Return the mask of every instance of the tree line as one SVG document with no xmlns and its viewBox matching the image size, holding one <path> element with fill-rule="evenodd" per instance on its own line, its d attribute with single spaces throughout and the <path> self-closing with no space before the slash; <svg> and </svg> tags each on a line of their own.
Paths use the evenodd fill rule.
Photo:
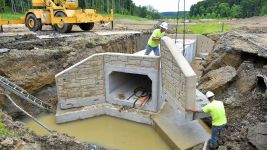
<svg viewBox="0 0 267 150">
<path fill-rule="evenodd" d="M 190 16 L 193 17 L 218 18 L 224 17 L 239 18 L 245 18 L 254 16 L 265 15 L 267 14 L 267 1 L 265 0 L 206 0 L 199 2 L 196 4 L 191 6 L 190 11 Z"/>
<path fill-rule="evenodd" d="M 136 6 L 134 2 L 131 0 L 79 0 L 79 7 L 82 8 L 90 8 L 95 9 L 99 12 L 102 13 L 106 13 L 110 12 L 111 9 L 113 9 L 114 13 L 129 15 L 138 16 L 143 18 L 158 19 L 161 17 L 158 11 L 156 10 L 151 6 Z M 1 10 L 6 12 L 10 11 L 14 13 L 23 13 L 27 10 L 32 8 L 31 1 L 33 0 L 0 0 L 0 6 Z"/>
</svg>

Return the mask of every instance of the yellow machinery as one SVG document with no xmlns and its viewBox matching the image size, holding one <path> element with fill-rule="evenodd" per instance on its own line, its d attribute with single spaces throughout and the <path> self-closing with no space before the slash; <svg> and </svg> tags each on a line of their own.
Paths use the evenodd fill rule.
<svg viewBox="0 0 267 150">
<path fill-rule="evenodd" d="M 112 29 L 113 27 L 113 11 L 111 10 L 110 16 L 105 17 L 99 14 L 93 9 L 78 9 L 78 0 L 32 0 L 32 6 L 45 7 L 44 9 L 31 9 L 26 12 L 24 16 L 19 19 L 21 20 L 0 20 L 0 27 L 5 24 L 26 24 L 24 25 L 30 29 L 28 30 L 34 31 L 34 32 L 42 29 L 42 25 L 52 25 L 53 29 L 57 31 L 62 33 L 66 33 L 71 31 L 73 25 L 78 25 L 82 30 L 87 31 L 91 30 L 94 26 L 94 22 L 112 22 Z"/>
</svg>

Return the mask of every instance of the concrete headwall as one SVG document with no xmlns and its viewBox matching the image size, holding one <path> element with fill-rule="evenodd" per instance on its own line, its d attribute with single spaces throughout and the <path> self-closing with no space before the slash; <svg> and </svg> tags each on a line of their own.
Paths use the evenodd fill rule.
<svg viewBox="0 0 267 150">
<path fill-rule="evenodd" d="M 56 80 L 58 97 L 60 106 L 63 109 L 97 104 L 106 102 L 106 90 L 105 86 L 108 87 L 108 75 L 113 71 L 124 72 L 136 74 L 144 74 L 150 77 L 154 82 L 158 82 L 159 67 L 160 62 L 159 57 L 142 56 L 138 56 L 130 54 L 112 53 L 99 53 L 101 54 L 96 54 L 89 57 L 76 64 L 60 73 L 56 75 Z M 150 109 L 156 112 L 157 101 L 158 95 L 154 95 L 152 100 L 154 97 L 155 101 L 154 105 L 156 106 Z M 153 90 L 156 92 L 158 85 L 157 83 L 153 83 Z"/>
<path fill-rule="evenodd" d="M 197 42 L 196 51 L 197 49 L 196 54 L 196 56 L 199 56 L 200 53 L 207 53 L 212 51 L 215 43 L 214 41 L 210 39 L 203 35 L 199 34 L 186 34 L 185 37 L 185 39 L 195 39 Z M 178 34 L 177 37 L 177 39 L 183 39 L 183 35 L 182 34 Z M 173 39 L 175 39 L 175 35 L 171 34 L 173 35 L 167 35 Z"/>
<path fill-rule="evenodd" d="M 160 61 L 159 57 L 143 56 L 134 55 L 130 54 L 110 53 L 105 53 L 104 57 L 104 61 L 106 65 L 112 65 L 118 67 L 130 67 L 147 68 L 152 68 L 158 70 L 159 70 L 159 67 Z"/>
<path fill-rule="evenodd" d="M 110 88 L 115 85 L 108 85 L 110 84 L 109 80 L 111 72 L 120 72 L 133 74 L 146 75 L 152 82 L 152 95 L 151 102 L 141 108 L 142 110 L 146 110 L 156 112 L 159 110 L 158 107 L 159 103 L 158 99 L 159 95 L 159 78 L 160 62 L 160 58 L 158 57 L 152 56 L 146 56 L 142 55 L 142 56 L 128 54 L 107 54 L 104 56 L 105 64 L 105 77 L 106 85 L 105 83 L 106 89 L 106 99 L 108 103 L 110 103 L 125 106 L 132 106 L 133 104 L 126 101 L 116 100 L 112 98 L 111 93 L 108 92 L 112 90 Z M 128 82 L 127 80 L 124 84 Z"/>
<path fill-rule="evenodd" d="M 196 75 L 190 65 L 180 52 L 178 51 L 176 46 L 172 40 L 172 39 L 168 37 L 164 37 L 162 40 L 161 45 L 161 65 L 162 81 L 162 85 L 165 98 L 169 102 L 183 113 L 186 115 L 185 110 L 186 107 L 191 108 L 195 108 L 196 84 Z"/>
</svg>

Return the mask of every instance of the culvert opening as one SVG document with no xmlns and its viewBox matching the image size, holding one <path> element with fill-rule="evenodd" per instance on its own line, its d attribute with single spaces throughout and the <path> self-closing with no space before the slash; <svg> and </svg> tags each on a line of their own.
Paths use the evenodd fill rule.
<svg viewBox="0 0 267 150">
<path fill-rule="evenodd" d="M 267 85 L 266 81 L 267 81 L 264 77 L 265 76 L 257 76 L 257 88 L 261 93 L 265 93 L 267 89 Z"/>
<path fill-rule="evenodd" d="M 149 103 L 154 93 L 152 93 L 152 80 L 146 75 L 128 73 L 120 72 L 112 72 L 109 76 L 109 95 L 110 95 L 112 99 L 122 102 L 126 102 L 124 104 L 134 107 L 140 107 L 145 105 Z"/>
</svg>

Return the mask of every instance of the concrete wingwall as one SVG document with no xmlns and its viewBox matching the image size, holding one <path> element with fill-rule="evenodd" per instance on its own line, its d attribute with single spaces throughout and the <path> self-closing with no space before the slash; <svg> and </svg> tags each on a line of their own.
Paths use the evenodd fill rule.
<svg viewBox="0 0 267 150">
<path fill-rule="evenodd" d="M 104 62 L 104 55 L 100 53 L 101 54 L 95 54 L 87 58 L 67 69 L 56 75 L 56 79 L 58 99 L 62 109 L 66 109 L 70 108 L 83 106 L 89 104 L 96 104 L 105 102 L 104 85 L 104 68 L 103 70 Z M 78 97 L 79 101 L 76 101 Z"/>
<path fill-rule="evenodd" d="M 176 107 L 181 113 L 185 115 L 185 117 L 190 119 L 192 117 L 190 113 L 186 113 L 185 108 L 195 108 L 196 86 L 196 75 L 190 65 L 184 57 L 180 52 L 178 52 L 177 48 L 172 39 L 168 37 L 164 37 L 162 40 L 161 45 L 161 66 L 162 82 L 162 86 L 164 97 L 165 99 L 171 103 L 171 105 Z"/>
<path fill-rule="evenodd" d="M 195 39 L 197 43 L 196 48 L 197 52 L 196 50 L 196 56 L 199 56 L 200 53 L 208 53 L 212 51 L 215 44 L 215 42 L 207 37 L 203 35 L 199 34 L 186 34 L 185 37 L 185 39 Z M 177 37 L 177 39 L 183 39 L 183 35 L 182 34 L 178 34 Z M 172 37 L 170 38 L 175 39 L 176 35 L 172 34 L 167 36 Z"/>
</svg>

